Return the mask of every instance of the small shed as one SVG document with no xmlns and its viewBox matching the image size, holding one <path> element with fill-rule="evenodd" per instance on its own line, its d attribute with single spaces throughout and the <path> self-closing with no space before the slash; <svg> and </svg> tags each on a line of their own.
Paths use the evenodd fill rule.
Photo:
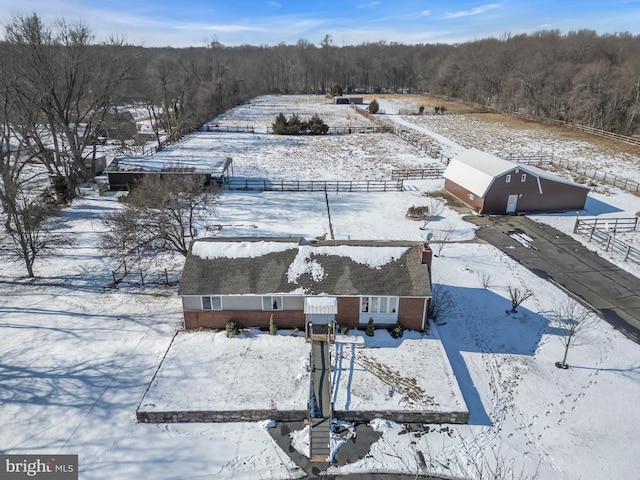
<svg viewBox="0 0 640 480">
<path fill-rule="evenodd" d="M 172 175 L 182 175 L 189 174 L 206 176 L 205 184 L 216 183 L 220 185 L 227 183 L 230 177 L 232 168 L 232 159 L 228 157 L 192 157 L 161 155 L 154 156 L 130 156 L 116 157 L 106 169 L 110 190 L 126 190 L 128 186 L 136 183 L 142 176 L 151 174 Z"/>
<path fill-rule="evenodd" d="M 363 104 L 364 100 L 363 97 L 354 97 L 340 96 L 336 96 L 338 97 L 334 97 L 334 103 L 337 104 L 343 104 L 350 105 L 352 104 L 359 105 Z"/>
<path fill-rule="evenodd" d="M 546 212 L 584 209 L 589 188 L 585 186 L 533 166 L 514 163 L 475 149 L 470 149 L 452 159 L 444 172 L 446 190 L 470 206 L 478 213 L 507 214 L 515 214 L 519 212 Z"/>
</svg>

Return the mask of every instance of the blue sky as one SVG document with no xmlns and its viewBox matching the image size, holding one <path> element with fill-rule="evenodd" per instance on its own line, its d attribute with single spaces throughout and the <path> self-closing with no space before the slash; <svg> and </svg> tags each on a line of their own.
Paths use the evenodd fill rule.
<svg viewBox="0 0 640 480">
<path fill-rule="evenodd" d="M 628 32 L 640 35 L 640 0 L 493 0 L 467 1 L 445 0 L 364 0 L 360 1 L 306 0 L 254 0 L 250 1 L 216 0 L 55 0 L 0 0 L 0 23 L 3 27 L 15 15 L 29 15 L 35 12 L 48 23 L 61 18 L 70 23 L 83 21 L 101 42 L 114 33 L 124 38 L 127 42 L 148 47 L 161 46 L 201 46 L 213 40 L 229 45 L 274 45 L 280 43 L 294 44 L 301 38 L 318 45 L 328 33 L 336 46 L 383 41 L 409 44 L 426 43 L 457 43 L 488 37 L 500 37 L 505 33 L 518 34 L 547 29 L 559 29 L 563 34 L 573 30 L 590 29 L 602 33 Z"/>
</svg>

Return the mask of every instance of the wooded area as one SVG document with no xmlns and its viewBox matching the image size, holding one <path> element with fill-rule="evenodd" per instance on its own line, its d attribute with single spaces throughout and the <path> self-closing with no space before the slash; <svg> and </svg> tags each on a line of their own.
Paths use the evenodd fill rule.
<svg viewBox="0 0 640 480">
<path fill-rule="evenodd" d="M 637 116 L 640 98 L 640 37 L 629 34 L 598 35 L 595 31 L 585 30 L 563 34 L 554 30 L 521 35 L 484 39 L 457 45 L 406 45 L 383 42 L 341 47 L 334 46 L 329 35 L 317 46 L 303 39 L 295 45 L 226 47 L 216 42 L 205 48 L 177 49 L 143 49 L 137 67 L 140 76 L 152 81 L 163 64 L 171 65 L 172 82 L 185 83 L 187 79 L 200 89 L 200 95 L 210 96 L 209 105 L 219 108 L 227 102 L 241 101 L 263 93 L 326 93 L 337 83 L 345 94 L 394 92 L 444 95 L 511 112 L 519 112 L 572 122 L 625 135 L 638 135 L 639 125 Z"/>
</svg>

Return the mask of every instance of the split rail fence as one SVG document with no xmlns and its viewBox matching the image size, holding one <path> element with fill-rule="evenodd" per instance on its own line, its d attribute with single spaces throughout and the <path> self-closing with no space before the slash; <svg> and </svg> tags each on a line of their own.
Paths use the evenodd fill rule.
<svg viewBox="0 0 640 480">
<path fill-rule="evenodd" d="M 227 190 L 268 191 L 311 192 L 376 192 L 403 191 L 403 180 L 356 180 L 350 181 L 310 180 L 277 180 L 255 179 L 233 179 L 222 187 Z"/>
<path fill-rule="evenodd" d="M 246 125 L 242 126 L 238 125 L 203 125 L 199 131 L 206 132 L 242 133 L 263 133 L 272 134 L 272 125 L 262 126 Z M 329 127 L 327 134 L 353 134 L 362 133 L 366 134 L 375 133 L 393 133 L 393 127 L 383 126 L 374 127 L 360 126 L 345 126 L 343 127 Z"/>
<path fill-rule="evenodd" d="M 590 167 L 577 165 L 573 162 L 565 160 L 553 160 L 552 164 L 557 167 L 566 169 L 588 178 L 599 181 L 605 184 L 611 185 L 633 193 L 640 193 L 640 183 L 617 175 Z"/>
<path fill-rule="evenodd" d="M 409 169 L 396 169 L 392 170 L 391 176 L 391 180 L 423 179 L 428 178 L 442 178 L 444 171 L 444 169 L 436 167 L 430 167 L 432 168 Z"/>
<path fill-rule="evenodd" d="M 632 218 L 603 218 L 587 219 L 577 218 L 574 228 L 574 232 L 582 235 L 588 238 L 589 242 L 593 241 L 599 244 L 607 251 L 622 256 L 624 261 L 630 261 L 640 264 L 640 250 L 616 238 L 616 234 L 626 232 L 636 232 L 640 231 L 640 217 Z"/>
</svg>

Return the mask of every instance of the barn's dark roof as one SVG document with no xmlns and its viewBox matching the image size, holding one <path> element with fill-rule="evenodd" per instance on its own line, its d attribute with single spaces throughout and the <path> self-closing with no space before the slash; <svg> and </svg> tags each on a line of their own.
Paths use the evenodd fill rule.
<svg viewBox="0 0 640 480">
<path fill-rule="evenodd" d="M 179 295 L 256 295 L 292 293 L 314 295 L 320 294 L 341 296 L 360 295 L 403 296 L 430 296 L 431 292 L 428 267 L 420 263 L 418 252 L 419 244 L 412 242 L 376 242 L 352 241 L 346 242 L 328 241 L 312 244 L 296 243 L 296 239 L 205 239 L 194 242 L 186 261 L 179 291 Z M 193 254 L 196 242 L 222 242 L 216 248 L 228 248 L 233 251 L 238 247 L 237 242 L 243 242 L 243 246 L 250 250 L 254 241 L 256 251 L 265 251 L 258 242 L 279 242 L 272 251 L 254 257 L 214 258 L 206 259 Z M 375 257 L 381 248 L 396 247 L 399 257 L 376 268 L 359 262 L 344 254 L 344 246 L 355 247 L 360 260 L 369 253 Z M 292 280 L 291 271 L 298 271 L 302 260 L 311 268 Z M 314 272 L 320 272 L 324 275 L 314 277 Z"/>
</svg>

